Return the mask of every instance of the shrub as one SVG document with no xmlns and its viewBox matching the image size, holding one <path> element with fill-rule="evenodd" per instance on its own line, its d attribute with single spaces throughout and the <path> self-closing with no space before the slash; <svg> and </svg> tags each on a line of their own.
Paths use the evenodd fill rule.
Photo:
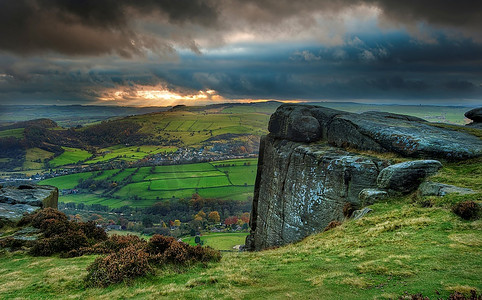
<svg viewBox="0 0 482 300">
<path fill-rule="evenodd" d="M 68 257 L 80 256 L 87 253 L 101 253 L 108 254 L 107 256 L 98 258 L 88 268 L 88 274 L 85 280 L 88 286 L 105 286 L 128 279 L 144 275 L 152 271 L 152 265 L 168 264 L 183 265 L 192 262 L 200 262 L 219 261 L 221 258 L 220 252 L 210 248 L 204 248 L 200 246 L 193 247 L 182 242 L 178 242 L 175 238 L 155 235 L 147 242 L 136 236 L 130 235 L 123 236 L 113 235 L 107 240 L 99 243 L 91 247 L 87 247 L 79 249 L 74 249 L 67 253 Z"/>
<path fill-rule="evenodd" d="M 14 237 L 7 237 L 0 240 L 0 248 L 10 248 L 12 251 L 20 249 L 26 244 L 26 241 L 13 238 Z"/>
<path fill-rule="evenodd" d="M 463 201 L 465 202 L 460 202 L 453 206 L 452 211 L 457 215 L 466 220 L 473 220 L 478 219 L 480 212 L 481 208 L 480 207 L 476 202 L 472 201 Z"/>
<path fill-rule="evenodd" d="M 160 235 L 155 235 L 150 238 L 150 239 L 147 244 L 147 251 L 151 254 L 163 254 L 170 246 L 173 242 L 177 242 L 175 238 L 171 237 L 168 237 Z"/>
<path fill-rule="evenodd" d="M 41 221 L 40 226 L 41 231 L 44 235 L 46 238 L 50 237 L 54 235 L 58 235 L 67 232 L 70 228 L 68 227 L 71 227 L 68 221 L 61 220 L 55 219 L 45 219 Z"/>
<path fill-rule="evenodd" d="M 87 246 L 88 244 L 87 238 L 83 232 L 79 230 L 75 231 L 68 231 L 58 235 L 54 235 L 48 238 L 44 238 L 39 240 L 35 242 L 33 246 L 30 250 L 30 253 L 35 256 L 49 256 L 56 253 L 67 252 L 71 250 L 76 249 Z"/>
<path fill-rule="evenodd" d="M 137 236 L 133 235 L 123 235 L 125 236 L 117 235 L 111 235 L 108 239 L 93 246 L 96 252 L 94 253 L 107 253 L 116 252 L 122 249 L 130 246 L 134 246 L 138 248 L 145 248 L 147 242 Z"/>
<path fill-rule="evenodd" d="M 29 225 L 39 229 L 43 233 L 43 237 L 36 241 L 32 242 L 33 245 L 29 252 L 33 255 L 40 256 L 48 256 L 57 253 L 63 253 L 63 256 L 76 256 L 89 252 L 84 250 L 94 244 L 107 239 L 107 235 L 103 229 L 96 226 L 94 222 L 82 222 L 78 223 L 74 221 L 69 221 L 65 214 L 53 208 L 45 208 L 25 216 L 18 222 L 18 226 Z M 71 253 L 72 250 L 76 250 Z"/>
<path fill-rule="evenodd" d="M 194 247 L 190 246 L 189 245 L 188 251 L 188 255 L 192 260 L 202 262 L 204 263 L 212 261 L 217 262 L 221 260 L 221 256 L 220 252 L 209 247 L 203 247 L 198 245 Z"/>
<path fill-rule="evenodd" d="M 98 228 L 94 221 L 87 221 L 89 222 L 84 222 L 78 223 L 80 228 L 84 233 L 88 239 L 92 239 L 96 241 L 104 241 L 108 239 L 108 237 L 104 229 L 99 227 Z"/>
<path fill-rule="evenodd" d="M 41 225 L 44 220 L 51 219 L 67 222 L 68 221 L 68 217 L 63 213 L 55 209 L 51 208 L 45 208 L 36 211 L 33 213 L 25 216 L 18 222 L 18 226 L 22 226 L 30 224 L 34 227 L 37 228 L 41 228 Z"/>
<path fill-rule="evenodd" d="M 87 269 L 88 273 L 85 279 L 86 285 L 94 287 L 105 287 L 111 284 L 124 281 L 148 274 L 152 271 L 152 269 L 148 262 L 149 254 L 142 249 L 138 249 L 133 245 L 131 245 L 107 256 L 97 258 Z"/>
<path fill-rule="evenodd" d="M 346 203 L 343 208 L 343 215 L 347 218 L 351 217 L 351 216 L 356 209 L 352 204 L 353 203 Z"/>
<path fill-rule="evenodd" d="M 471 290 L 470 292 L 470 296 L 465 296 L 465 295 L 461 293 L 456 291 L 449 296 L 448 300 L 482 300 L 482 294 L 477 294 L 477 291 L 475 290 Z"/>
<path fill-rule="evenodd" d="M 332 229 L 336 227 L 341 225 L 342 223 L 338 221 L 334 220 L 332 221 L 328 224 L 324 230 L 324 232 Z"/>
<path fill-rule="evenodd" d="M 166 250 L 164 253 L 164 258 L 166 262 L 177 264 L 181 264 L 185 263 L 190 259 L 188 251 L 188 245 L 182 242 L 175 241 L 170 244 L 170 246 Z"/>
</svg>

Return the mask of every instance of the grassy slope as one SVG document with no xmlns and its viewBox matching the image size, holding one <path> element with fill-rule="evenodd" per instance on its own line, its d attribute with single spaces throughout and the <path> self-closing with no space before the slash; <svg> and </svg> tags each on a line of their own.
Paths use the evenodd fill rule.
<svg viewBox="0 0 482 300">
<path fill-rule="evenodd" d="M 117 146 L 110 147 L 100 150 L 101 155 L 87 161 L 86 163 L 89 164 L 107 161 L 111 160 L 116 159 L 127 161 L 136 161 L 145 157 L 152 154 L 167 153 L 174 152 L 178 149 L 175 147 L 151 146 L 138 146 L 124 147 L 119 145 Z"/>
<path fill-rule="evenodd" d="M 0 298 L 18 297 L 36 299 L 56 296 L 62 298 L 116 299 L 133 297 L 140 298 L 155 298 L 164 297 L 169 299 L 186 298 L 194 299 L 233 298 L 258 299 L 263 298 L 278 299 L 293 298 L 322 299 L 381 299 L 396 298 L 405 292 L 414 293 L 420 292 L 434 299 L 437 291 L 446 297 L 451 290 L 467 291 L 471 288 L 482 289 L 482 258 L 480 254 L 482 247 L 482 221 L 465 222 L 443 208 L 419 208 L 401 201 L 373 205 L 374 212 L 362 220 L 346 222 L 336 229 L 310 237 L 299 243 L 271 250 L 254 253 L 226 253 L 220 263 L 210 265 L 206 268 L 197 267 L 181 274 L 169 270 L 161 271 L 157 275 L 135 280 L 132 285 L 119 284 L 105 289 L 85 289 L 81 281 L 87 265 L 93 260 L 94 256 L 70 259 L 50 258 L 34 258 L 21 254 L 5 254 L 0 257 Z"/>
<path fill-rule="evenodd" d="M 87 265 L 94 260 L 94 256 L 70 259 L 50 258 L 35 258 L 20 254 L 0 254 L 0 298 L 10 298 L 15 297 L 37 299 L 53 297 L 64 298 L 113 299 L 127 298 L 206 299 L 220 298 L 231 299 L 284 299 L 289 298 L 320 299 L 396 299 L 404 293 L 423 293 L 431 298 L 446 297 L 453 290 L 466 292 L 473 288 L 482 291 L 482 220 L 465 221 L 456 216 L 448 209 L 451 203 L 468 199 L 481 201 L 480 174 L 482 163 L 481 159 L 460 164 L 445 164 L 445 168 L 432 180 L 441 181 L 445 178 L 451 178 L 452 182 L 465 182 L 466 186 L 478 190 L 478 194 L 463 196 L 450 196 L 443 198 L 430 198 L 436 205 L 431 208 L 423 208 L 412 202 L 412 198 L 391 199 L 371 206 L 374 211 L 359 221 L 351 220 L 330 231 L 311 236 L 298 243 L 256 253 L 224 253 L 221 263 L 211 264 L 206 268 L 197 267 L 182 273 L 167 269 L 153 276 L 136 280 L 130 285 L 120 284 L 104 289 L 85 289 L 81 281 Z"/>
<path fill-rule="evenodd" d="M 24 134 L 24 128 L 14 128 L 16 129 L 12 129 L 4 130 L 0 131 L 0 138 L 7 137 L 11 137 L 22 138 Z"/>
<path fill-rule="evenodd" d="M 38 148 L 29 148 L 31 149 L 27 149 L 26 154 L 25 161 L 23 167 L 26 170 L 40 170 L 44 168 L 44 165 L 43 161 L 46 159 L 50 159 L 54 154 L 54 153 Z M 42 162 L 37 162 L 39 158 Z"/>
<path fill-rule="evenodd" d="M 84 150 L 80 149 L 67 147 L 62 147 L 65 151 L 60 155 L 49 162 L 50 166 L 52 167 L 56 167 L 65 165 L 74 164 L 78 162 L 86 159 L 93 155 L 90 154 L 90 153 Z"/>
</svg>

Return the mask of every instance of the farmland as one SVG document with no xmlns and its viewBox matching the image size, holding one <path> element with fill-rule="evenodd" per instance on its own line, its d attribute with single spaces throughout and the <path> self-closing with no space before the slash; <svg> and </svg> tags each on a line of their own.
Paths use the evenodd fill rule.
<svg viewBox="0 0 482 300">
<path fill-rule="evenodd" d="M 119 145 L 101 149 L 97 152 L 100 153 L 94 158 L 86 161 L 87 164 L 91 164 L 113 160 L 136 161 L 145 157 L 149 155 L 163 153 L 171 153 L 176 151 L 178 149 L 175 147 L 149 146 L 133 146 L 127 147 Z"/>
<path fill-rule="evenodd" d="M 82 181 L 90 180 L 87 188 L 82 188 L 78 194 L 63 194 L 58 200 L 66 203 L 70 202 L 89 204 L 100 204 L 115 208 L 127 205 L 134 207 L 143 207 L 150 206 L 157 202 L 173 198 L 190 198 L 192 194 L 197 193 L 204 198 L 210 198 L 245 201 L 252 196 L 256 171 L 257 159 L 239 159 L 231 160 L 191 164 L 120 169 L 72 174 L 43 180 L 39 183 L 57 186 L 61 190 L 75 189 Z"/>
<path fill-rule="evenodd" d="M 0 138 L 7 137 L 14 137 L 19 138 L 23 137 L 24 128 L 16 128 L 14 129 L 9 129 L 0 131 Z"/>
<path fill-rule="evenodd" d="M 88 158 L 92 155 L 86 151 L 81 149 L 67 147 L 63 147 L 64 151 L 62 154 L 56 157 L 49 162 L 50 167 L 56 167 L 64 165 L 73 164 L 78 163 L 76 162 L 82 161 Z"/>
</svg>

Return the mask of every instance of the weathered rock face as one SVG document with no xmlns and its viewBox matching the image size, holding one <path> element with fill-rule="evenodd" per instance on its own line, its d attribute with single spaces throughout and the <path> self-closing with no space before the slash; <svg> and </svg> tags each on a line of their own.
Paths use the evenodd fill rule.
<svg viewBox="0 0 482 300">
<path fill-rule="evenodd" d="M 421 196 L 444 196 L 448 194 L 452 194 L 452 193 L 464 195 L 467 194 L 473 194 L 476 192 L 472 190 L 467 188 L 458 187 L 456 186 L 439 183 L 431 182 L 425 182 L 420 185 L 418 190 L 419 190 Z"/>
<path fill-rule="evenodd" d="M 299 240 L 315 232 L 323 230 L 331 220 L 343 220 L 343 206 L 348 202 L 355 204 L 359 204 L 358 195 L 362 189 L 369 187 L 376 187 L 376 180 L 381 169 L 387 166 L 386 162 L 366 156 L 358 155 L 330 146 L 325 143 L 308 144 L 278 139 L 269 134 L 263 141 L 264 149 L 260 149 L 262 153 L 259 169 L 260 175 L 256 183 L 251 224 L 252 234 L 247 241 L 247 248 L 255 250 L 281 245 Z"/>
<path fill-rule="evenodd" d="M 468 126 L 479 129 L 482 129 L 482 107 L 478 107 L 480 108 L 476 108 L 469 111 L 464 114 L 467 118 L 473 121 L 472 123 L 466 125 Z"/>
<path fill-rule="evenodd" d="M 433 126 L 421 118 L 382 112 L 368 112 L 360 114 L 355 114 L 317 106 L 285 104 L 279 107 L 270 120 L 269 130 L 275 137 L 296 141 L 313 142 L 326 139 L 330 144 L 340 147 L 350 147 L 362 150 L 370 150 L 380 152 L 394 152 L 409 157 L 415 157 L 442 158 L 452 160 L 465 159 L 482 155 L 482 141 L 478 138 L 467 133 Z"/>
<path fill-rule="evenodd" d="M 29 213 L 38 209 L 47 207 L 58 208 L 58 188 L 51 186 L 22 185 L 18 187 L 5 187 L 0 189 L 0 217 L 13 220 L 20 219 L 24 213 L 28 212 Z"/>
<path fill-rule="evenodd" d="M 410 161 L 389 166 L 381 171 L 377 179 L 378 188 L 386 190 L 395 193 L 407 194 L 416 190 L 425 178 L 435 174 L 442 166 L 441 162 L 434 160 L 419 160 L 417 161 Z"/>
</svg>

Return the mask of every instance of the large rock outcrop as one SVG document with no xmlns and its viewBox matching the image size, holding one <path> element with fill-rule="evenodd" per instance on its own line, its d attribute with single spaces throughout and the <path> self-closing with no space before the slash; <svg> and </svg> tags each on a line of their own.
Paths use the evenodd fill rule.
<svg viewBox="0 0 482 300">
<path fill-rule="evenodd" d="M 467 118 L 473 121 L 467 125 L 475 128 L 482 129 L 482 107 L 478 107 L 480 108 L 476 108 L 469 111 L 464 114 L 466 118 Z"/>
<path fill-rule="evenodd" d="M 259 250 L 298 241 L 313 233 L 322 231 L 332 220 L 340 221 L 344 218 L 343 207 L 348 203 L 359 208 L 377 201 L 381 201 L 390 193 L 408 193 L 416 190 L 426 177 L 432 175 L 442 166 L 440 162 L 433 160 L 420 160 L 389 166 L 391 162 L 366 155 L 357 154 L 346 150 L 351 148 L 381 152 L 394 152 L 408 157 L 427 158 L 442 158 L 448 160 L 458 160 L 482 155 L 482 143 L 479 138 L 464 132 L 436 127 L 419 118 L 389 113 L 371 112 L 356 114 L 315 106 L 300 105 L 282 105 L 271 117 L 269 125 L 270 134 L 262 138 L 260 146 L 258 168 L 251 218 L 251 232 L 246 241 L 246 248 L 250 250 Z"/>
<path fill-rule="evenodd" d="M 368 156 L 358 155 L 321 143 L 308 144 L 280 139 L 276 139 L 273 135 L 269 135 L 263 139 L 260 151 L 262 155 L 259 160 L 259 172 L 256 184 L 251 223 L 252 234 L 247 241 L 248 249 L 258 250 L 297 241 L 324 228 L 331 220 L 343 220 L 343 206 L 347 203 L 359 204 L 358 194 L 365 188 L 376 188 L 379 172 L 389 163 Z"/>
<path fill-rule="evenodd" d="M 422 119 L 414 117 L 384 112 L 367 112 L 360 114 L 350 113 L 317 106 L 285 104 L 279 107 L 270 119 L 269 130 L 276 137 L 293 141 L 313 142 L 326 139 L 330 144 L 340 147 L 381 152 L 393 152 L 407 157 L 426 158 L 441 158 L 451 160 L 458 160 L 476 157 L 482 155 L 482 140 L 470 134 L 455 130 L 442 128 L 434 126 Z"/>
<path fill-rule="evenodd" d="M 23 185 L 16 187 L 6 187 L 0 188 L 0 218 L 3 218 L 11 220 L 17 220 L 21 218 L 24 213 L 29 213 L 41 208 L 49 207 L 54 208 L 58 208 L 58 189 L 53 186 Z"/>
</svg>

